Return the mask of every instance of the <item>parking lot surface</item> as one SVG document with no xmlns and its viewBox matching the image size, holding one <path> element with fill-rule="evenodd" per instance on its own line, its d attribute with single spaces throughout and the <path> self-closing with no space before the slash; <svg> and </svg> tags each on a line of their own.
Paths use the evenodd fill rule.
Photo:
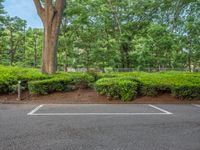
<svg viewBox="0 0 200 150">
<path fill-rule="evenodd" d="M 0 107 L 0 149 L 3 150 L 56 150 L 136 150 L 200 150 L 200 105 L 170 105 L 158 104 L 154 105 L 148 104 L 71 104 L 56 105 L 58 104 L 30 105 L 31 104 L 17 105 L 12 104 L 10 105 L 2 104 Z"/>
</svg>

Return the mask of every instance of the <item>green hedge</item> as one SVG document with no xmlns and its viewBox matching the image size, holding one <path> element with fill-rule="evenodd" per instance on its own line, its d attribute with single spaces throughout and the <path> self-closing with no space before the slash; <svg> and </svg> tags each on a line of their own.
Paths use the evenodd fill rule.
<svg viewBox="0 0 200 150">
<path fill-rule="evenodd" d="M 118 99 L 118 98 L 123 100 L 126 101 L 134 99 L 137 93 L 138 83 L 134 81 L 132 80 L 134 79 L 112 78 L 104 78 L 99 80 L 98 80 L 95 85 L 95 87 L 96 91 L 100 94 L 105 95 L 109 98 Z"/>
<path fill-rule="evenodd" d="M 200 85 L 196 86 L 192 85 L 179 85 L 181 86 L 172 87 L 171 90 L 172 95 L 182 99 L 186 98 L 189 99 L 191 98 L 200 99 L 200 91 L 199 93 L 200 89 Z"/>
<path fill-rule="evenodd" d="M 139 77 L 138 78 L 139 82 L 140 80 L 141 86 L 140 91 L 141 95 L 148 96 L 155 96 L 159 95 L 159 93 L 165 92 L 169 92 L 170 90 L 170 86 L 169 82 L 168 82 L 166 77 L 161 76 L 154 74 L 145 74 Z"/>
<path fill-rule="evenodd" d="M 0 66 L 0 94 L 15 92 L 17 91 L 17 87 L 18 81 L 22 81 L 22 88 L 25 90 L 30 90 L 31 93 L 41 94 L 45 94 L 50 93 L 56 91 L 64 91 L 69 89 L 70 85 L 78 86 L 77 87 L 78 89 L 80 86 L 85 87 L 91 86 L 92 84 L 95 80 L 93 76 L 86 73 L 67 73 L 61 72 L 54 75 L 50 76 L 43 74 L 40 73 L 40 70 L 36 69 L 25 68 L 15 67 L 10 67 Z M 70 79 L 70 84 L 69 82 Z"/>
<path fill-rule="evenodd" d="M 98 77 L 99 79 L 108 78 L 110 79 L 118 77 L 119 78 L 127 78 L 133 77 L 134 81 L 138 82 L 138 95 L 149 96 L 157 96 L 162 93 L 166 93 L 164 92 L 170 93 L 174 96 L 182 99 L 187 98 L 191 98 L 200 99 L 200 73 L 179 72 L 175 72 L 171 71 L 173 72 L 165 72 L 151 73 L 139 72 L 119 73 L 113 73 L 99 74 Z"/>
<path fill-rule="evenodd" d="M 145 75 L 138 78 L 142 85 L 141 87 L 141 91 L 142 95 L 152 96 L 156 96 L 160 94 L 161 93 L 166 92 L 170 93 L 174 96 L 180 98 L 200 98 L 200 89 L 199 91 L 200 83 L 200 78 L 199 74 L 193 73 L 181 73 L 170 72 L 166 73 L 158 73 L 148 74 L 148 76 Z"/>
<path fill-rule="evenodd" d="M 72 89 L 77 88 L 92 86 L 96 79 L 97 81 L 95 87 L 99 93 L 103 93 L 109 97 L 116 98 L 120 98 L 124 100 L 129 100 L 133 98 L 138 95 L 156 96 L 164 92 L 170 93 L 174 96 L 180 98 L 191 98 L 200 99 L 200 73 L 178 72 L 168 72 L 150 73 L 140 72 L 118 73 L 103 73 L 97 74 L 92 72 L 88 74 L 86 73 L 67 73 L 61 72 L 51 76 L 45 75 L 40 73 L 40 70 L 36 69 L 31 69 L 16 67 L 10 67 L 0 66 L 0 94 L 8 93 L 12 92 L 16 92 L 17 84 L 19 80 L 22 81 L 22 85 L 23 89 L 28 90 L 32 93 L 41 94 L 46 94 L 57 91 L 64 91 Z M 130 90 L 127 89 L 130 87 Z M 134 89 L 137 87 L 137 90 Z"/>
<path fill-rule="evenodd" d="M 79 86 L 80 85 L 85 87 L 89 87 L 92 86 L 92 83 L 95 82 L 95 76 L 94 78 L 91 74 L 83 73 L 71 73 L 70 75 L 73 81 L 72 83 Z"/>
<path fill-rule="evenodd" d="M 44 80 L 34 81 L 29 82 L 28 87 L 30 93 L 33 94 L 39 94 L 43 95 L 48 94 L 53 92 L 64 91 L 70 90 L 69 84 L 70 85 L 72 83 L 72 79 L 69 77 L 61 78 L 60 77 L 56 78 L 48 79 Z"/>
<path fill-rule="evenodd" d="M 0 92 L 1 94 L 13 92 L 16 92 L 16 86 L 19 80 L 22 82 L 22 85 L 24 89 L 27 89 L 27 83 L 28 81 L 37 80 L 45 79 L 50 78 L 49 76 L 41 74 L 39 70 L 35 69 L 31 69 L 16 67 L 10 67 L 0 66 Z"/>
<path fill-rule="evenodd" d="M 182 84 L 174 86 L 171 87 L 171 91 L 172 95 L 182 99 L 186 98 L 187 99 L 194 99 L 192 98 L 200 100 L 200 84 L 191 84 L 187 83 L 189 84 Z"/>
<path fill-rule="evenodd" d="M 53 75 L 51 79 L 42 80 L 29 82 L 28 85 L 29 92 L 32 94 L 39 94 L 43 95 L 48 94 L 54 92 L 69 91 L 78 88 L 82 87 L 84 88 L 89 87 L 92 82 L 94 82 L 94 78 L 91 76 L 87 74 L 83 73 L 59 73 L 54 75 Z"/>
</svg>

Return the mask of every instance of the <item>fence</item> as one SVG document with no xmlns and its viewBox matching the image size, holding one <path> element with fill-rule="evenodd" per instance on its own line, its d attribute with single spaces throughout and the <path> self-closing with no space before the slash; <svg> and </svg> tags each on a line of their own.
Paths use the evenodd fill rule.
<svg viewBox="0 0 200 150">
<path fill-rule="evenodd" d="M 200 68 L 198 69 L 196 69 L 189 71 L 189 69 L 185 68 L 145 68 L 141 69 L 131 68 L 106 68 L 102 69 L 98 68 L 88 68 L 90 69 L 84 68 L 72 68 L 70 67 L 66 69 L 68 70 L 66 71 L 71 72 L 87 72 L 89 69 L 89 71 L 102 72 L 107 72 L 105 73 L 112 72 L 130 72 L 137 71 L 152 72 L 156 72 L 171 71 L 178 71 L 182 72 L 180 71 L 191 72 L 200 72 Z M 65 70 L 61 67 L 58 67 L 59 72 L 60 71 L 64 71 Z"/>
</svg>

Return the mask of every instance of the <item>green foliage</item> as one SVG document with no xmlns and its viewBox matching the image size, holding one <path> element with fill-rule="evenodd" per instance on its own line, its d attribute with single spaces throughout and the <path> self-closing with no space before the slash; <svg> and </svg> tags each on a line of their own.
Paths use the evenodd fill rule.
<svg viewBox="0 0 200 150">
<path fill-rule="evenodd" d="M 68 0 L 68 7 L 64 16 L 64 24 L 61 29 L 61 35 L 59 49 L 59 60 L 60 64 L 66 64 L 71 67 L 82 67 L 86 68 L 93 67 L 99 68 L 105 71 L 110 71 L 116 68 L 133 68 L 146 71 L 152 68 L 169 68 L 173 70 L 177 69 L 186 69 L 191 70 L 190 65 L 194 65 L 194 69 L 199 69 L 200 65 L 199 58 L 200 54 L 199 49 L 199 17 L 199 1 L 182 1 L 164 0 L 157 1 L 153 0 L 145 1 L 136 0 L 134 1 L 126 0 L 120 1 L 114 0 L 110 3 L 107 1 L 91 0 L 85 1 L 77 0 L 76 2 L 72 0 Z M 105 68 L 111 68 L 108 70 Z"/>
<path fill-rule="evenodd" d="M 22 82 L 22 86 L 26 91 L 28 88 L 31 93 L 40 94 L 45 94 L 58 91 L 65 91 L 69 90 L 70 86 L 74 85 L 76 89 L 77 88 L 83 87 L 84 88 L 89 86 L 95 81 L 94 77 L 88 74 L 84 73 L 58 73 L 54 75 L 50 76 L 39 73 L 41 72 L 37 69 L 29 69 L 17 67 L 8 67 L 0 66 L 0 93 L 6 93 L 15 92 L 16 90 L 16 85 L 18 84 L 18 80 Z"/>
<path fill-rule="evenodd" d="M 61 78 L 66 76 L 66 75 L 70 77 L 72 80 L 72 84 L 77 85 L 75 86 L 80 86 L 84 88 L 84 87 L 86 88 L 91 85 L 91 82 L 92 84 L 95 80 L 95 79 L 91 74 L 85 73 L 72 73 L 74 72 L 68 73 L 61 73 L 63 72 L 53 75 L 55 77 L 61 77 Z"/>
<path fill-rule="evenodd" d="M 154 73 L 136 72 L 132 72 L 130 73 L 117 73 L 103 74 L 99 74 L 100 81 L 105 78 L 110 80 L 117 78 L 119 78 L 123 80 L 128 79 L 130 80 L 138 83 L 138 95 L 155 96 L 166 92 L 170 93 L 174 96 L 178 97 L 179 98 L 193 98 L 200 99 L 200 89 L 199 91 L 200 83 L 200 75 L 199 73 L 179 72 L 166 72 Z"/>
<path fill-rule="evenodd" d="M 116 78 L 104 78 L 99 80 L 98 80 L 95 85 L 95 88 L 97 92 L 103 95 L 105 95 L 109 98 L 111 98 L 118 99 L 118 98 L 123 100 L 126 101 L 132 100 L 136 96 L 137 92 L 138 85 L 137 82 L 132 81 L 128 79 Z"/>
<path fill-rule="evenodd" d="M 85 68 L 89 71 L 89 68 L 98 68 L 106 72 L 111 72 L 117 68 L 133 68 L 138 70 L 147 71 L 164 68 L 175 70 L 200 70 L 200 45 L 199 41 L 200 25 L 200 13 L 199 0 L 180 0 L 176 1 L 172 0 L 133 0 L 135 1 L 127 0 L 120 1 L 118 0 L 113 0 L 110 4 L 108 0 L 67 0 L 68 6 L 65 11 L 60 32 L 58 48 L 58 68 L 63 68 L 64 65 L 71 68 Z M 0 0 L 0 64 L 7 65 L 33 67 L 40 67 L 42 58 L 43 29 L 34 29 L 26 27 L 26 21 L 16 17 L 4 17 L 3 0 Z"/>
<path fill-rule="evenodd" d="M 148 75 L 150 76 L 145 76 L 144 78 L 144 76 L 139 79 L 141 83 L 142 84 L 140 93 L 143 95 L 151 96 L 155 96 L 159 95 L 160 92 L 168 92 L 170 87 L 170 84 L 167 83 L 170 83 L 166 81 L 165 78 L 159 77 L 159 74 L 158 76 L 154 76 Z"/>
<path fill-rule="evenodd" d="M 153 73 L 148 75 L 144 75 L 140 77 L 139 78 L 142 84 L 141 92 L 143 95 L 154 96 L 155 96 L 161 93 L 162 92 L 171 92 L 173 96 L 184 98 L 199 98 L 200 92 L 198 89 L 199 89 L 200 83 L 200 77 L 198 73 L 188 73 L 172 72 L 168 72 L 166 73 Z"/>
<path fill-rule="evenodd" d="M 183 98 L 192 99 L 192 98 L 197 99 L 199 100 L 200 98 L 200 84 L 195 85 L 191 84 L 186 84 L 188 85 L 184 84 L 186 85 L 177 85 L 172 87 L 171 89 L 172 95 L 176 96 L 177 97 L 183 99 Z"/>
<path fill-rule="evenodd" d="M 37 80 L 45 79 L 49 78 L 49 76 L 41 74 L 39 70 L 35 69 L 28 69 L 17 67 L 8 67 L 0 66 L 0 93 L 6 93 L 13 92 L 13 90 L 16 91 L 16 90 L 17 89 L 13 88 L 16 84 L 17 86 L 18 81 L 22 81 L 22 87 L 23 85 L 26 89 L 27 87 L 27 83 L 28 81 Z"/>
<path fill-rule="evenodd" d="M 124 1 L 114 0 L 110 1 L 106 0 L 68 0 L 68 7 L 65 12 L 62 23 L 58 47 L 58 68 L 83 68 L 90 70 L 90 68 L 98 68 L 106 72 L 105 74 L 99 74 L 91 73 L 87 74 L 59 73 L 53 76 L 42 75 L 38 70 L 18 68 L 10 68 L 0 67 L 0 93 L 8 93 L 14 91 L 18 80 L 21 80 L 25 89 L 27 89 L 27 82 L 31 83 L 37 81 L 34 85 L 41 84 L 46 86 L 55 83 L 55 87 L 49 87 L 45 90 L 35 93 L 45 93 L 62 90 L 61 82 L 65 82 L 65 78 L 69 77 L 73 81 L 69 84 L 88 86 L 95 80 L 103 78 L 114 78 L 118 77 L 120 81 L 129 81 L 138 83 L 138 94 L 144 95 L 155 96 L 163 92 L 171 92 L 175 97 L 192 98 L 199 98 L 199 74 L 182 72 L 152 73 L 137 72 L 127 73 L 107 73 L 113 71 L 117 68 L 133 68 L 139 70 L 150 71 L 157 71 L 163 68 L 175 70 L 178 69 L 191 71 L 196 70 L 200 70 L 200 42 L 199 38 L 200 30 L 200 13 L 199 0 L 180 0 L 176 1 L 172 0 L 133 0 L 122 0 Z M 26 21 L 16 17 L 4 16 L 3 4 L 4 0 L 0 0 L 0 64 L 15 66 L 21 66 L 40 67 L 42 58 L 43 30 L 41 29 L 26 28 Z"/>
<path fill-rule="evenodd" d="M 2 23 L 4 19 L 3 13 L 4 14 L 5 13 L 4 10 L 3 4 L 1 4 L 5 1 L 4 0 L 0 0 L 0 29 L 2 24 Z"/>
<path fill-rule="evenodd" d="M 28 83 L 28 88 L 31 94 L 41 94 L 43 95 L 48 94 L 54 92 L 68 91 L 79 88 L 87 88 L 93 81 L 94 83 L 94 78 L 91 76 L 87 74 L 83 73 L 58 73 L 54 75 L 49 79 L 36 81 L 32 81 Z"/>
<path fill-rule="evenodd" d="M 53 92 L 66 91 L 70 90 L 69 84 L 70 85 L 72 83 L 72 79 L 70 77 L 66 76 L 67 77 L 56 77 L 49 79 L 44 80 L 34 81 L 28 83 L 28 88 L 31 94 L 39 94 L 43 95 L 48 94 Z"/>
<path fill-rule="evenodd" d="M 29 69 L 17 67 L 8 67 L 0 66 L 0 94 L 6 93 L 15 92 L 18 81 L 22 81 L 22 88 L 29 91 L 34 94 L 46 94 L 59 91 L 66 91 L 75 89 L 80 88 L 84 88 L 91 87 L 95 80 L 95 76 L 98 80 L 95 85 L 96 90 L 101 94 L 104 94 L 111 98 L 119 98 L 125 100 L 130 100 L 137 95 L 157 96 L 162 93 L 167 92 L 179 98 L 191 98 L 200 99 L 200 73 L 178 72 L 168 72 L 150 73 L 140 72 L 118 73 L 104 73 L 94 75 L 85 73 L 67 73 L 61 72 L 51 76 L 41 74 L 39 70 L 35 69 Z"/>
</svg>

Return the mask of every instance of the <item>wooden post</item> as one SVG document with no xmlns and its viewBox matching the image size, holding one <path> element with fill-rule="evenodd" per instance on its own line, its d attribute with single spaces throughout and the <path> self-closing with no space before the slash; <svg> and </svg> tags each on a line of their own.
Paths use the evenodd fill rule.
<svg viewBox="0 0 200 150">
<path fill-rule="evenodd" d="M 18 96 L 17 100 L 20 101 L 21 99 L 21 81 L 18 81 Z"/>
</svg>

